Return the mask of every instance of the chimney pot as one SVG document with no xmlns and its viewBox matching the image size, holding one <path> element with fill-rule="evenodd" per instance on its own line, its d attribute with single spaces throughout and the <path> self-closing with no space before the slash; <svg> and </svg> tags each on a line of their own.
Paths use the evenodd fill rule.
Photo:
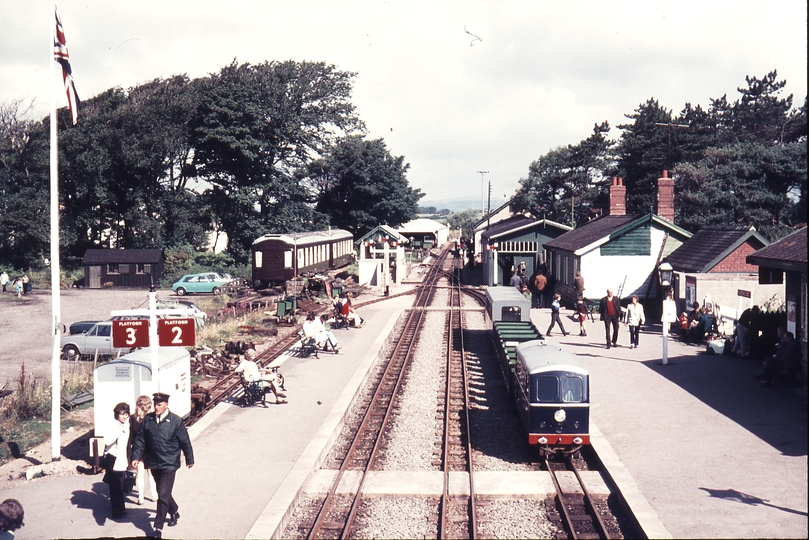
<svg viewBox="0 0 809 540">
<path fill-rule="evenodd" d="M 662 173 L 662 178 L 668 178 L 668 170 L 663 170 Z"/>
<path fill-rule="evenodd" d="M 626 188 L 622 183 L 622 178 L 617 177 L 613 177 L 609 193 L 610 202 L 609 211 L 609 215 L 626 215 Z"/>
</svg>

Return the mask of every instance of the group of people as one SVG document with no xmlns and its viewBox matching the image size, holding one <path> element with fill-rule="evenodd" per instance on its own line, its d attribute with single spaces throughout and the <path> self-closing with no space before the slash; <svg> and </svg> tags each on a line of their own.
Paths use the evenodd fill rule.
<svg viewBox="0 0 809 540">
<path fill-rule="evenodd" d="M 600 319 L 605 326 L 606 349 L 618 346 L 618 333 L 621 320 L 628 326 L 630 337 L 630 348 L 638 348 L 640 331 L 646 321 L 644 309 L 637 295 L 633 295 L 625 311 L 622 307 L 620 301 L 611 289 L 607 289 L 607 295 L 601 299 L 599 306 Z"/>
<path fill-rule="evenodd" d="M 145 395 L 139 396 L 136 402 L 134 415 L 130 415 L 130 405 L 125 402 L 118 403 L 113 410 L 114 421 L 104 437 L 104 452 L 102 464 L 105 471 L 103 481 L 108 484 L 113 518 L 118 519 L 126 515 L 125 498 L 125 485 L 127 472 L 136 473 L 136 488 L 138 492 L 138 504 L 143 504 L 144 498 L 157 501 L 156 514 L 154 524 L 154 537 L 162 538 L 163 525 L 174 526 L 180 517 L 177 504 L 172 495 L 176 472 L 181 466 L 180 453 L 184 455 L 187 468 L 194 466 L 194 455 L 190 439 L 182 419 L 168 409 L 169 394 L 157 392 L 152 399 Z"/>
<path fill-rule="evenodd" d="M 335 315 L 339 313 L 344 318 L 353 326 L 357 328 L 361 328 L 365 321 L 354 309 L 352 298 L 350 293 L 346 293 L 344 296 L 336 297 L 332 300 Z M 335 319 L 327 317 L 327 320 L 330 324 Z"/>
<path fill-rule="evenodd" d="M 19 297 L 28 294 L 32 291 L 32 285 L 29 276 L 25 274 L 12 280 L 5 269 L 0 274 L 0 285 L 3 293 L 12 292 Z"/>
<path fill-rule="evenodd" d="M 692 312 L 682 312 L 679 318 L 679 322 L 681 334 L 685 342 L 694 342 L 698 343 L 704 340 L 706 335 L 716 334 L 718 331 L 717 319 L 712 304 L 706 302 L 705 306 L 700 306 L 699 302 L 693 302 Z"/>
<path fill-rule="evenodd" d="M 310 312 L 302 326 L 302 331 L 306 339 L 314 339 L 316 346 L 326 351 L 330 348 L 336 354 L 341 348 L 337 339 L 331 331 L 330 326 L 335 319 L 324 314 L 319 317 Z"/>
<path fill-rule="evenodd" d="M 764 361 L 764 371 L 754 377 L 761 380 L 761 387 L 772 387 L 777 374 L 780 370 L 784 370 L 790 378 L 792 386 L 796 388 L 803 388 L 802 376 L 801 355 L 801 348 L 793 333 L 788 331 L 782 326 L 777 327 L 777 333 L 779 340 L 776 346 L 775 353 Z"/>
</svg>

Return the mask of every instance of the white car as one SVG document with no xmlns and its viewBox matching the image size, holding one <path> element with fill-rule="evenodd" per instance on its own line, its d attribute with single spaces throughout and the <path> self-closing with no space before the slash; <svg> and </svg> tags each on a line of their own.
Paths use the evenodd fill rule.
<svg viewBox="0 0 809 540">
<path fill-rule="evenodd" d="M 80 334 L 66 335 L 61 338 L 61 347 L 63 358 L 67 360 L 77 360 L 86 355 L 95 355 L 108 356 L 128 353 L 131 349 L 129 348 L 114 348 L 112 344 L 112 321 L 102 321 L 97 323 L 87 331 Z"/>
</svg>

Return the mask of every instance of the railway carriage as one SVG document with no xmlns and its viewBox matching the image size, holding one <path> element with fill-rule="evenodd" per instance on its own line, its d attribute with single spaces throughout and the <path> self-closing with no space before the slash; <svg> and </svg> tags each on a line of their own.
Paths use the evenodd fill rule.
<svg viewBox="0 0 809 540">
<path fill-rule="evenodd" d="M 500 366 L 510 395 L 513 395 L 516 386 L 514 376 L 514 369 L 516 358 L 516 346 L 520 343 L 531 340 L 542 339 L 542 335 L 530 320 L 530 301 L 513 287 L 488 287 L 487 292 L 487 303 L 486 307 L 487 321 L 492 326 L 492 337 Z"/>
<path fill-rule="evenodd" d="M 323 272 L 350 264 L 353 260 L 353 237 L 350 232 L 340 229 L 301 233 L 268 234 L 256 239 L 252 246 L 252 279 L 254 288 L 258 289 L 285 282 L 302 274 Z"/>
</svg>

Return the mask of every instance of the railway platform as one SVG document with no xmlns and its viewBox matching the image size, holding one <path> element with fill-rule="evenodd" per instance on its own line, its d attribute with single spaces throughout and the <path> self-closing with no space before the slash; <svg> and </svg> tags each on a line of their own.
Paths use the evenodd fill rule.
<svg viewBox="0 0 809 540">
<path fill-rule="evenodd" d="M 704 349 L 672 341 L 669 347 L 670 365 L 660 366 L 662 344 L 659 326 L 641 334 L 639 349 L 628 349 L 628 333 L 622 325 L 617 348 L 605 350 L 602 323 L 586 322 L 588 337 L 554 335 L 550 340 L 568 348 L 591 373 L 593 444 L 649 536 L 657 538 L 807 537 L 807 399 L 781 387 L 761 388 L 753 376 L 761 369 L 756 361 L 704 354 Z M 359 308 L 367 323 L 361 330 L 335 330 L 342 347 L 341 354 L 321 353 L 318 358 L 287 358 L 281 369 L 285 377 L 289 404 L 244 408 L 225 402 L 191 428 L 197 465 L 179 470 L 174 492 L 182 515 L 177 526 L 163 530 L 166 538 L 265 538 L 272 537 L 305 484 L 323 482 L 324 471 L 313 474 L 377 354 L 383 349 L 400 314 L 412 304 L 412 296 L 404 296 Z M 41 478 L 1 491 L 0 496 L 20 499 L 26 511 L 26 526 L 17 532 L 17 538 L 79 538 L 147 536 L 151 531 L 155 503 L 138 506 L 129 498 L 127 515 L 120 521 L 111 520 L 106 488 L 99 475 Z M 433 480 L 417 478 L 408 486 L 380 475 L 376 484 L 387 493 L 393 483 L 408 491 L 422 490 Z M 550 322 L 550 310 L 532 310 L 532 319 L 543 332 Z M 495 494 L 518 479 L 491 477 L 490 491 Z M 566 330 L 578 330 L 570 310 L 562 312 Z"/>
<path fill-rule="evenodd" d="M 595 426 L 593 444 L 650 537 L 699 538 L 807 538 L 807 393 L 791 390 L 783 383 L 764 389 L 753 376 L 761 372 L 761 361 L 706 353 L 706 347 L 687 344 L 670 338 L 668 364 L 662 365 L 662 328 L 659 324 L 641 332 L 638 349 L 629 349 L 629 330 L 622 324 L 619 333 L 619 346 L 607 350 L 603 323 L 586 321 L 587 337 L 578 337 L 578 323 L 571 319 L 573 311 L 563 309 L 562 318 L 569 335 L 554 334 L 549 340 L 567 348 L 591 374 L 591 421 Z M 543 333 L 550 325 L 550 309 L 532 309 L 532 320 Z"/>
<path fill-rule="evenodd" d="M 284 511 L 288 508 L 334 433 L 370 366 L 384 346 L 400 314 L 412 304 L 412 295 L 405 295 L 357 309 L 366 321 L 362 329 L 334 330 L 342 348 L 339 354 L 321 353 L 318 358 L 288 356 L 281 368 L 286 381 L 288 404 L 241 408 L 233 403 L 222 403 L 189 429 L 193 442 L 196 464 L 191 470 L 183 466 L 177 473 L 174 495 L 180 507 L 181 518 L 177 526 L 163 529 L 165 538 L 268 538 L 273 534 Z M 140 507 L 128 498 L 126 516 L 117 521 L 111 520 L 107 487 L 98 474 L 36 479 L 1 491 L 0 498 L 17 498 L 25 509 L 25 526 L 17 532 L 17 538 L 53 538 L 144 537 L 151 533 L 155 503 L 147 501 Z"/>
</svg>

